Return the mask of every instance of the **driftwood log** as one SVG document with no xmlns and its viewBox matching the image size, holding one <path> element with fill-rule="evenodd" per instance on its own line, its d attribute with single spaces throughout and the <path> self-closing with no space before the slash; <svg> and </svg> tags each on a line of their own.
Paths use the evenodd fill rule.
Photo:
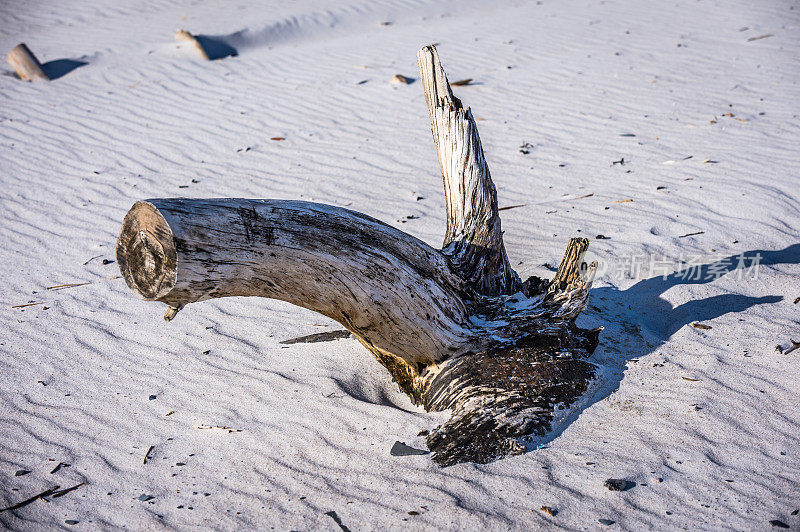
<svg viewBox="0 0 800 532">
<path fill-rule="evenodd" d="M 426 437 L 435 461 L 443 466 L 468 461 L 484 463 L 505 456 L 524 452 L 534 439 L 550 430 L 556 409 L 570 405 L 586 391 L 595 367 L 586 360 L 597 345 L 599 330 L 583 330 L 574 321 L 585 307 L 595 266 L 582 262 L 588 240 L 571 238 L 559 269 L 550 282 L 534 276 L 523 282 L 509 264 L 503 242 L 496 195 L 472 114 L 453 95 L 433 45 L 418 52 L 421 79 L 442 172 L 447 206 L 447 228 L 443 249 L 437 250 L 412 236 L 364 214 L 329 205 L 297 201 L 236 199 L 154 199 L 137 202 L 126 215 L 117 245 L 118 264 L 128 286 L 144 299 L 167 303 L 167 321 L 186 304 L 223 296 L 260 296 L 283 300 L 319 312 L 343 324 L 387 369 L 399 386 L 415 403 L 433 411 L 452 410 L 452 417 Z"/>
<path fill-rule="evenodd" d="M 45 72 L 41 64 L 31 50 L 24 43 L 20 43 L 11 50 L 7 55 L 7 61 L 14 69 L 17 74 L 22 80 L 31 81 L 49 81 L 50 77 Z"/>
</svg>

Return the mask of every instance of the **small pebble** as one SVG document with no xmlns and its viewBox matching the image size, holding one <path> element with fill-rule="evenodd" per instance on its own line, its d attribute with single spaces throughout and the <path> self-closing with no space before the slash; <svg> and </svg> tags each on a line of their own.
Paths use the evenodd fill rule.
<svg viewBox="0 0 800 532">
<path fill-rule="evenodd" d="M 775 520 L 768 521 L 773 527 L 785 529 L 790 529 L 789 525 L 779 520 L 775 519 Z"/>
<path fill-rule="evenodd" d="M 66 521 L 65 519 L 65 523 L 69 525 L 75 525 L 79 523 L 79 521 L 71 519 L 67 519 Z"/>
<path fill-rule="evenodd" d="M 601 518 L 602 519 L 598 519 L 598 522 L 603 525 L 608 526 L 615 524 L 615 521 L 609 519 Z"/>
<path fill-rule="evenodd" d="M 633 487 L 635 483 L 622 479 L 607 479 L 603 485 L 611 491 L 625 491 Z"/>
<path fill-rule="evenodd" d="M 18 477 L 23 476 L 30 473 L 30 471 L 28 470 L 20 469 L 15 472 L 15 477 Z"/>
</svg>

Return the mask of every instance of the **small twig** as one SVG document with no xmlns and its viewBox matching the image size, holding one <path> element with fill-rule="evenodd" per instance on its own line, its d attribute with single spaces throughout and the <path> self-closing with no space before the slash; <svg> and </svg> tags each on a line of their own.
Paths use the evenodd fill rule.
<svg viewBox="0 0 800 532">
<path fill-rule="evenodd" d="M 90 282 L 85 282 L 81 283 L 70 283 L 52 286 L 45 289 L 50 290 L 62 289 L 80 286 L 91 284 Z"/>
<path fill-rule="evenodd" d="M 450 83 L 451 86 L 463 86 L 468 85 L 472 82 L 472 78 L 466 78 L 468 79 L 464 79 L 456 81 Z"/>
<path fill-rule="evenodd" d="M 57 492 L 52 494 L 52 498 L 57 498 L 67 494 L 68 493 L 86 484 L 85 482 L 82 482 L 76 485 Z"/>
<path fill-rule="evenodd" d="M 498 208 L 498 211 L 501 211 L 508 210 L 520 207 L 524 207 L 528 205 L 526 204 L 518 204 L 520 205 L 515 205 L 503 207 Z"/>
<path fill-rule="evenodd" d="M 85 262 L 84 261 L 83 265 L 88 265 L 88 263 L 97 258 L 101 257 L 103 255 L 97 255 L 99 256 L 95 256 L 89 259 Z"/>
<path fill-rule="evenodd" d="M 53 474 L 60 470 L 63 467 L 67 467 L 70 465 L 62 462 L 59 462 L 55 467 L 53 470 L 51 470 L 50 474 Z M 38 381 L 41 382 L 43 381 Z"/>
<path fill-rule="evenodd" d="M 57 485 L 28 499 L 25 500 L 6 508 L 0 510 L 0 512 L 8 511 L 17 509 L 28 505 L 43 497 L 49 496 L 61 487 Z"/>
<path fill-rule="evenodd" d="M 697 235 L 704 234 L 704 231 L 697 231 L 699 232 L 695 232 L 682 235 L 677 238 L 683 238 Z"/>
<path fill-rule="evenodd" d="M 800 349 L 800 342 L 790 339 L 790 341 L 792 344 L 792 346 L 788 348 L 784 351 L 783 352 L 784 355 L 792 352 L 795 350 Z"/>
<path fill-rule="evenodd" d="M 153 450 L 154 446 L 155 445 L 151 445 L 148 449 L 143 459 L 143 464 L 146 464 L 150 453 Z"/>
<path fill-rule="evenodd" d="M 199 429 L 217 429 L 224 430 L 230 433 L 235 432 L 242 432 L 242 430 L 240 429 L 234 429 L 229 427 L 223 426 L 212 426 L 200 425 L 202 426 L 197 426 L 194 428 Z"/>
<path fill-rule="evenodd" d="M 12 306 L 11 308 L 20 308 L 27 307 L 31 306 L 44 304 L 44 302 L 35 302 L 37 303 L 32 303 L 17 305 Z"/>
</svg>

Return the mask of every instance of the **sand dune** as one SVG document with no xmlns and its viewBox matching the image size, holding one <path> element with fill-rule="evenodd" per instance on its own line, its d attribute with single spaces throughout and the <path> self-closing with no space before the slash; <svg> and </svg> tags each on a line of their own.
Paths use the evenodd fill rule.
<svg viewBox="0 0 800 532">
<path fill-rule="evenodd" d="M 800 418 L 798 380 L 800 350 L 783 356 L 774 347 L 800 338 L 800 256 L 798 190 L 800 7 L 791 2 L 536 2 L 285 2 L 270 6 L 157 1 L 118 3 L 74 1 L 0 6 L 0 50 L 25 41 L 43 62 L 84 62 L 50 82 L 28 83 L 0 75 L 0 262 L 3 266 L 0 353 L 0 507 L 5 508 L 54 486 L 86 484 L 60 497 L 0 513 L 0 524 L 13 529 L 90 528 L 338 529 L 340 523 L 351 530 L 601 528 L 603 518 L 624 529 L 769 529 L 771 519 L 800 527 Z M 281 340 L 342 328 L 331 320 L 275 300 L 236 298 L 191 304 L 167 325 L 161 304 L 137 301 L 119 276 L 113 250 L 123 216 L 135 200 L 156 197 L 239 197 L 301 199 L 349 207 L 399 227 L 438 248 L 444 231 L 443 194 L 421 86 L 388 83 L 394 73 L 416 78 L 415 50 L 436 41 L 451 80 L 473 78 L 473 84 L 453 89 L 473 109 L 502 206 L 525 205 L 502 212 L 508 256 L 521 275 L 549 276 L 569 236 L 592 237 L 590 252 L 605 266 L 580 325 L 606 327 L 592 360 L 602 368 L 596 388 L 531 453 L 485 465 L 463 464 L 439 470 L 427 456 L 391 456 L 395 440 L 424 449 L 419 432 L 443 422 L 447 414 L 426 414 L 397 390 L 382 367 L 353 339 L 282 346 Z M 172 41 L 179 27 L 234 49 L 237 55 L 204 62 Z M 698 281 L 675 273 L 682 261 L 705 265 Z M 627 479 L 636 486 L 619 493 L 603 487 L 607 478 Z M 759 267 L 746 273 L 734 269 L 739 256 Z"/>
</svg>

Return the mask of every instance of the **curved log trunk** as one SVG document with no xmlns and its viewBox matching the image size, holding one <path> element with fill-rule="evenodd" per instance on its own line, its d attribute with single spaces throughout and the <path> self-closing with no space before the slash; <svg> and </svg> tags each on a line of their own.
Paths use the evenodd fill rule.
<svg viewBox="0 0 800 532">
<path fill-rule="evenodd" d="M 543 435 L 550 428 L 556 407 L 571 405 L 586 389 L 595 367 L 585 361 L 597 344 L 598 332 L 577 328 L 573 322 L 585 306 L 595 268 L 582 262 L 589 241 L 572 238 L 552 283 L 533 277 L 522 283 L 509 264 L 503 244 L 495 188 L 487 168 L 472 115 L 451 92 L 434 47 L 424 47 L 417 56 L 444 181 L 448 226 L 443 249 L 436 250 L 410 235 L 367 216 L 338 207 L 297 201 L 229 199 L 156 199 L 136 203 L 125 218 L 117 247 L 117 259 L 127 285 L 143 298 L 169 304 L 168 321 L 186 304 L 223 296 L 258 296 L 279 299 L 319 312 L 340 322 L 388 369 L 402 390 L 428 410 L 453 410 L 451 419 L 428 436 L 428 443 L 438 464 L 447 465 L 463 461 L 485 462 L 526 450 L 526 438 Z"/>
</svg>

